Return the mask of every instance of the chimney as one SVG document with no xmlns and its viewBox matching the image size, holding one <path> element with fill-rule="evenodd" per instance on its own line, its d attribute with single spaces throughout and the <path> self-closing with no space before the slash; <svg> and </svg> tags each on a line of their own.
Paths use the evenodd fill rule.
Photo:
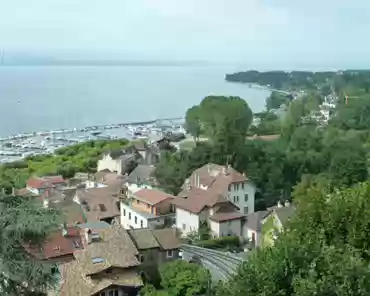
<svg viewBox="0 0 370 296">
<path fill-rule="evenodd" d="M 290 201 L 288 200 L 286 200 L 284 204 L 284 207 L 290 207 L 291 205 Z"/>
<path fill-rule="evenodd" d="M 279 200 L 277 204 L 278 209 L 279 208 L 282 208 L 283 206 L 280 200 Z"/>
<path fill-rule="evenodd" d="M 207 167 L 207 168 L 208 174 L 209 174 L 211 170 L 211 166 L 208 162 Z"/>
<path fill-rule="evenodd" d="M 49 200 L 48 199 L 44 199 L 43 202 L 43 206 L 44 208 L 48 208 L 49 204 Z"/>
<path fill-rule="evenodd" d="M 86 244 L 90 244 L 91 243 L 90 230 L 91 229 L 87 228 L 85 230 L 85 238 Z"/>
<path fill-rule="evenodd" d="M 200 176 L 198 171 L 197 176 L 197 187 L 200 188 Z"/>
</svg>

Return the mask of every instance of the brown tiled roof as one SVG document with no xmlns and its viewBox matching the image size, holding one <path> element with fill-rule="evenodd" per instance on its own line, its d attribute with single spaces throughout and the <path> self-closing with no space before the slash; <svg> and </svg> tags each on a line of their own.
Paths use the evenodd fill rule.
<svg viewBox="0 0 370 296">
<path fill-rule="evenodd" d="M 238 212 L 231 212 L 229 213 L 217 213 L 209 217 L 212 221 L 219 222 L 223 222 L 230 221 L 234 220 L 243 219 L 247 216 Z"/>
<path fill-rule="evenodd" d="M 196 214 L 200 213 L 205 207 L 212 207 L 220 203 L 231 203 L 224 195 L 216 193 L 212 190 L 205 190 L 198 188 L 192 188 L 187 194 L 187 198 L 176 198 L 171 202 L 177 207 L 183 209 Z"/>
<path fill-rule="evenodd" d="M 62 176 L 48 176 L 46 177 L 34 177 L 30 178 L 27 182 L 27 186 L 31 188 L 39 189 L 50 188 L 55 187 L 56 184 L 65 183 L 65 181 Z"/>
<path fill-rule="evenodd" d="M 181 245 L 181 241 L 178 235 L 177 230 L 178 229 L 172 228 L 165 228 L 163 229 L 157 229 L 153 230 L 153 234 L 160 246 L 165 250 L 178 249 Z"/>
<path fill-rule="evenodd" d="M 149 189 L 145 188 L 140 190 L 135 193 L 135 198 L 136 198 L 141 201 L 145 202 L 151 205 L 155 205 L 166 200 L 170 199 L 174 199 L 174 196 L 168 194 L 162 191 L 155 189 Z"/>
<path fill-rule="evenodd" d="M 112 192 L 111 188 L 107 187 L 102 188 L 95 188 L 89 189 L 77 190 L 76 193 L 86 214 L 88 222 L 94 221 L 98 221 L 102 219 L 108 218 L 112 218 L 120 215 L 120 213 L 116 203 L 117 201 L 116 197 Z"/>
<path fill-rule="evenodd" d="M 271 211 L 259 211 L 247 215 L 247 222 L 246 227 L 250 229 L 255 231 L 260 232 L 262 227 L 262 221 L 266 216 L 270 214 Z"/>
<path fill-rule="evenodd" d="M 159 248 L 160 246 L 157 241 L 151 229 L 146 228 L 144 229 L 136 229 L 128 230 L 128 232 L 134 242 L 139 250 L 143 250 L 155 248 Z"/>
<path fill-rule="evenodd" d="M 83 246 L 79 231 L 79 229 L 75 227 L 69 227 L 65 230 L 67 231 L 65 235 L 63 235 L 63 230 L 58 230 L 50 234 L 43 243 L 39 246 L 28 246 L 27 249 L 31 254 L 38 258 L 43 259 L 52 259 L 67 255 L 73 255 L 74 251 L 83 249 Z"/>
<path fill-rule="evenodd" d="M 83 252 L 79 252 L 75 254 L 76 259 L 81 266 L 84 275 L 89 275 L 98 273 L 110 267 L 127 268 L 137 266 L 140 264 L 137 257 L 139 253 L 126 230 L 119 226 L 116 226 L 111 228 L 105 229 L 100 232 L 101 239 L 100 241 L 89 244 Z M 96 263 L 92 262 L 94 258 L 101 258 L 103 262 Z"/>
</svg>

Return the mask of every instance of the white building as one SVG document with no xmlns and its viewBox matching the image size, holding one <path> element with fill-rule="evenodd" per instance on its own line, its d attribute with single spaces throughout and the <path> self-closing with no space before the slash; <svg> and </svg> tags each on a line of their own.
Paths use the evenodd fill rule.
<svg viewBox="0 0 370 296">
<path fill-rule="evenodd" d="M 244 174 L 238 172 L 229 166 L 224 166 L 210 163 L 200 168 L 195 170 L 185 182 L 183 186 L 183 191 L 178 195 L 182 197 L 186 197 L 188 192 L 193 188 L 198 188 L 207 191 L 211 191 L 217 194 L 223 195 L 226 197 L 239 208 L 240 213 L 247 215 L 254 212 L 256 187 L 252 181 Z"/>
<path fill-rule="evenodd" d="M 132 193 L 129 199 L 124 201 L 122 200 L 120 205 L 121 213 L 121 225 L 126 229 L 149 228 L 155 228 L 160 226 L 164 227 L 168 224 L 172 225 L 172 221 L 175 216 L 173 212 L 172 201 L 174 197 L 162 191 L 155 189 L 150 189 L 144 188 Z"/>
</svg>

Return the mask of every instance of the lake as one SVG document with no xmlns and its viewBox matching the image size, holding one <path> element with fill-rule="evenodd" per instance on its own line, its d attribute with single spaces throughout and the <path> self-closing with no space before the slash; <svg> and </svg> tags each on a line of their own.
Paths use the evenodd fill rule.
<svg viewBox="0 0 370 296">
<path fill-rule="evenodd" d="M 84 67 L 62 66 L 1 66 L 0 71 L 0 137 L 22 132 L 29 132 L 65 128 L 76 128 L 93 125 L 147 120 L 170 117 L 183 117 L 188 108 L 199 103 L 206 95 L 232 95 L 244 98 L 254 112 L 262 111 L 265 104 L 265 98 L 269 95 L 268 91 L 249 88 L 247 85 L 228 83 L 223 79 L 226 73 L 245 69 L 234 69 L 223 67 L 204 66 L 200 67 L 188 66 L 109 66 Z"/>
</svg>

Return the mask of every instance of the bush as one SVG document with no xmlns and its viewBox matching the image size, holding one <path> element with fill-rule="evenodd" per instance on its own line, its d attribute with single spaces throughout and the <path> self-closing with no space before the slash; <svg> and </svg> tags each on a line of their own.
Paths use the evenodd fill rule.
<svg viewBox="0 0 370 296">
<path fill-rule="evenodd" d="M 212 249 L 220 249 L 234 247 L 240 247 L 240 241 L 239 237 L 235 236 L 227 236 L 225 237 L 221 237 L 213 239 L 199 241 L 195 244 L 201 247 Z"/>
</svg>

